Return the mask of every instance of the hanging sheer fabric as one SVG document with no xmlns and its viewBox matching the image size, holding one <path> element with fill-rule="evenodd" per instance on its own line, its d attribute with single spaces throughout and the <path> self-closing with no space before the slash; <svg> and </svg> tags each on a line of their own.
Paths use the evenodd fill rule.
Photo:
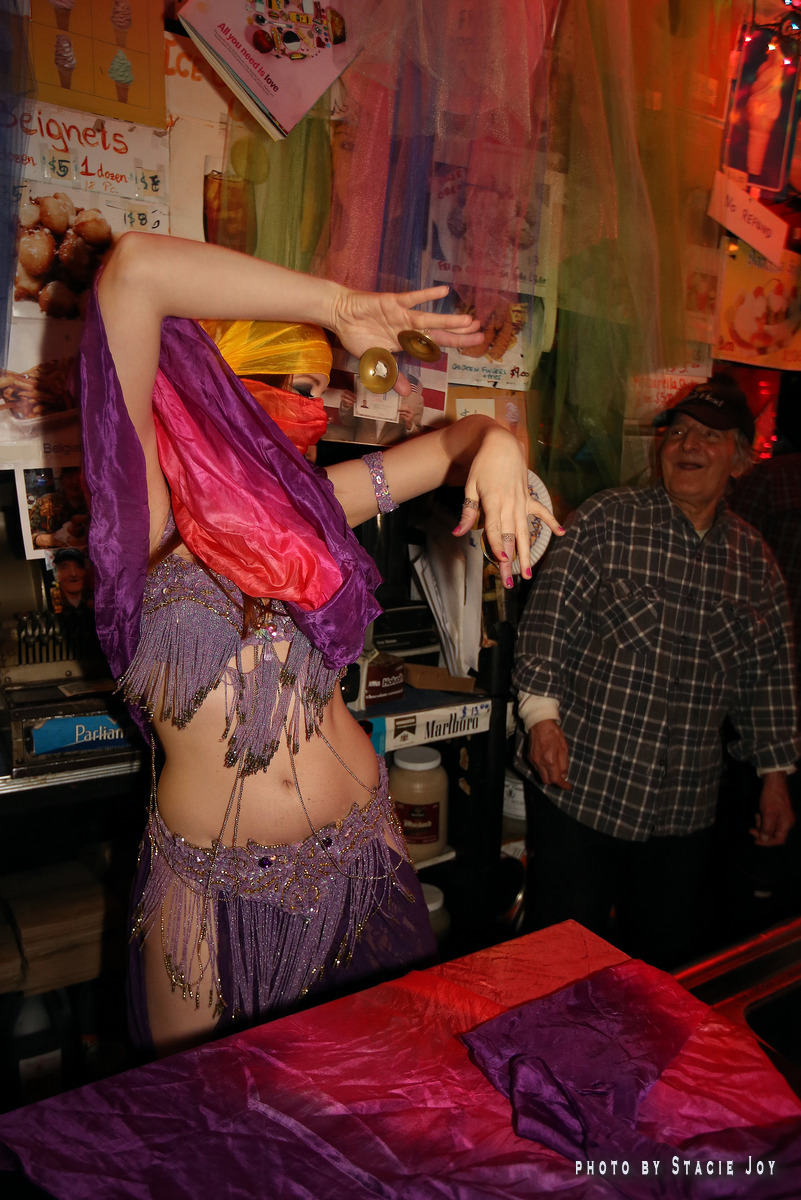
<svg viewBox="0 0 801 1200">
<path fill-rule="evenodd" d="M 552 66 L 550 161 L 564 176 L 564 206 L 558 286 L 559 316 L 556 350 L 542 366 L 538 382 L 539 406 L 532 406 L 533 438 L 540 438 L 543 475 L 570 508 L 600 487 L 617 485 L 627 393 L 632 377 L 686 364 L 693 332 L 687 322 L 687 289 L 695 244 L 714 255 L 719 230 L 705 215 L 719 157 L 730 51 L 748 4 L 735 0 L 572 0 L 563 9 L 556 35 Z"/>
<path fill-rule="evenodd" d="M 557 289 L 559 316 L 555 349 L 543 359 L 528 405 L 531 443 L 541 448 L 533 465 L 571 507 L 600 487 L 618 484 L 627 392 L 633 377 L 685 364 L 696 341 L 713 341 L 719 227 L 706 216 L 725 114 L 729 60 L 739 23 L 751 16 L 751 0 L 515 0 L 492 6 L 475 0 L 409 1 L 353 0 L 347 11 L 357 54 L 323 105 L 334 119 L 308 117 L 281 145 L 264 143 L 269 174 L 256 184 L 257 253 L 289 266 L 307 267 L 354 287 L 406 288 L 443 280 L 452 283 L 457 302 L 486 321 L 499 302 L 515 302 L 521 261 L 537 269 L 545 166 L 560 180 L 558 271 L 551 270 L 548 286 Z M 432 208 L 443 201 L 436 188 L 447 169 L 455 190 L 452 210 L 445 213 L 451 256 L 443 274 L 432 226 Z M 238 117 L 229 134 L 229 160 L 246 127 Z"/>
<path fill-rule="evenodd" d="M 436 163 L 451 164 L 459 170 L 461 219 L 464 225 L 456 269 L 468 283 L 463 299 L 485 316 L 493 309 L 498 293 L 515 293 L 522 230 L 527 247 L 536 242 L 537 192 L 542 183 L 547 105 L 547 59 L 551 35 L 561 0 L 507 0 L 500 6 L 473 0 L 443 0 L 435 6 L 422 0 L 352 0 L 347 6 L 348 35 L 357 54 L 339 81 L 283 143 L 275 143 L 239 108 L 230 122 L 223 193 L 220 241 L 291 267 L 316 270 L 350 286 L 365 288 L 416 288 L 428 282 L 429 198 Z M 247 247 L 240 244 L 243 209 L 248 227 Z"/>
<path fill-rule="evenodd" d="M 516 293 L 521 232 L 538 209 L 537 188 L 542 184 L 547 106 L 547 60 L 559 0 L 510 0 L 502 5 L 487 5 L 475 0 L 451 0 L 435 5 L 413 0 L 405 4 L 356 4 L 369 18 L 373 36 L 343 76 L 343 113 L 333 132 L 333 195 L 328 245 L 320 257 L 320 267 L 333 277 L 354 287 L 416 287 L 436 275 L 437 263 L 425 260 L 432 249 L 428 213 L 437 165 L 458 168 L 459 184 L 456 278 L 468 281 L 462 291 L 482 317 L 491 312 L 499 293 Z"/>
<path fill-rule="evenodd" d="M 276 143 L 255 119 L 237 102 L 228 120 L 224 167 L 219 183 L 221 216 L 216 239 L 219 243 L 299 271 L 308 271 L 329 217 L 331 189 L 330 96 L 328 91 L 285 140 Z"/>
</svg>

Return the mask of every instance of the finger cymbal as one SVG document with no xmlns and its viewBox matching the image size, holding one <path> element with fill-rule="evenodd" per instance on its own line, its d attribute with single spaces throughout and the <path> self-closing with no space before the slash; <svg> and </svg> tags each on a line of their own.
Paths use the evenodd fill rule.
<svg viewBox="0 0 801 1200">
<path fill-rule="evenodd" d="M 437 362 L 442 356 L 442 351 L 439 345 L 431 339 L 425 331 L 410 329 L 401 331 L 398 335 L 398 340 L 403 350 L 416 359 L 426 362 Z"/>
<path fill-rule="evenodd" d="M 390 352 L 380 347 L 373 347 L 366 351 L 359 360 L 359 376 L 362 383 L 367 390 L 375 394 L 385 393 L 392 389 L 398 377 L 398 368 L 396 360 Z"/>
</svg>

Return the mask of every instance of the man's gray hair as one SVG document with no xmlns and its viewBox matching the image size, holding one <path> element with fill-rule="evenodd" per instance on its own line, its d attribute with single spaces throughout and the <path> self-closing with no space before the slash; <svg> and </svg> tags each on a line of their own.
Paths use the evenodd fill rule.
<svg viewBox="0 0 801 1200">
<path fill-rule="evenodd" d="M 744 433 L 740 429 L 735 429 L 735 456 L 733 464 L 733 468 L 741 474 L 745 473 L 753 467 L 755 460 L 754 450 L 752 444 Z"/>
</svg>

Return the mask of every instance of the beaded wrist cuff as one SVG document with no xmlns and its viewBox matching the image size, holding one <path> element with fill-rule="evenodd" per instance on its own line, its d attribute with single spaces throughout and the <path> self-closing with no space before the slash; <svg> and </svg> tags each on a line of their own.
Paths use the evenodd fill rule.
<svg viewBox="0 0 801 1200">
<path fill-rule="evenodd" d="M 379 513 L 384 514 L 391 512 L 398 508 L 398 504 L 392 499 L 385 477 L 383 465 L 383 454 L 380 450 L 363 456 L 363 460 L 368 468 L 375 492 Z"/>
</svg>

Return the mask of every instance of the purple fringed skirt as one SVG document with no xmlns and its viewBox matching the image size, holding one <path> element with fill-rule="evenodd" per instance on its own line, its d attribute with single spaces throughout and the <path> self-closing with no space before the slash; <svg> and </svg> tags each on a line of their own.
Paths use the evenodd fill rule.
<svg viewBox="0 0 801 1200">
<path fill-rule="evenodd" d="M 133 894 L 133 914 L 129 961 L 129 1014 L 132 1040 L 141 1052 L 153 1051 L 147 1012 L 142 947 L 146 936 L 163 937 L 165 969 L 188 1003 L 213 1005 L 219 1013 L 218 1035 L 297 1009 L 303 999 L 316 1002 L 434 960 L 435 944 L 419 880 L 405 853 L 398 823 L 388 795 L 386 769 L 382 761 L 379 792 L 364 808 L 353 807 L 343 820 L 322 828 L 299 843 L 278 846 L 196 847 L 167 830 L 154 807 L 142 844 Z M 387 844 L 387 832 L 397 849 Z"/>
</svg>

